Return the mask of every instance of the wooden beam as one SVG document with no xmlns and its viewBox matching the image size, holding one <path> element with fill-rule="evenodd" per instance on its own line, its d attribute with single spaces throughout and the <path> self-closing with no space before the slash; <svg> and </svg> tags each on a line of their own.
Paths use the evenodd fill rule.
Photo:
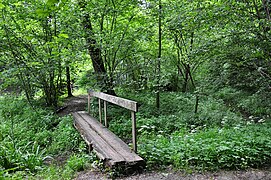
<svg viewBox="0 0 271 180">
<path fill-rule="evenodd" d="M 91 96 L 96 97 L 98 98 L 106 101 L 117 105 L 130 110 L 136 112 L 138 111 L 138 107 L 137 102 L 126 99 L 119 97 L 117 97 L 100 92 L 95 92 L 91 90 L 89 90 L 88 93 Z"/>
<path fill-rule="evenodd" d="M 99 119 L 102 124 L 102 110 L 101 107 L 102 109 L 101 104 L 101 99 L 98 99 L 99 109 Z"/>
<path fill-rule="evenodd" d="M 108 127 L 107 114 L 107 103 L 108 102 L 104 101 L 104 119 L 105 127 Z"/>
<path fill-rule="evenodd" d="M 144 160 L 140 157 L 133 151 L 131 150 L 129 146 L 113 133 L 105 127 L 94 118 L 84 111 L 74 112 L 72 113 L 74 120 L 74 124 L 76 128 L 77 128 L 81 135 L 93 149 L 97 154 L 100 159 L 105 161 L 105 163 L 111 167 L 115 165 L 119 165 L 123 166 L 123 165 L 131 167 L 139 166 L 145 166 Z"/>
<path fill-rule="evenodd" d="M 89 94 L 88 95 L 88 112 L 90 115 L 90 102 L 91 98 Z"/>
<path fill-rule="evenodd" d="M 136 113 L 133 111 L 131 111 L 132 125 L 132 133 L 133 147 L 134 152 L 137 153 L 137 137 L 136 122 Z"/>
</svg>

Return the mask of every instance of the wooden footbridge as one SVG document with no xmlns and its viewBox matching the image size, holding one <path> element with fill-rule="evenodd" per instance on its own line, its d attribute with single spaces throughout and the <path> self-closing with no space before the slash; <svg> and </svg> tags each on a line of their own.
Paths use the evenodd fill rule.
<svg viewBox="0 0 271 180">
<path fill-rule="evenodd" d="M 133 101 L 99 92 L 95 92 L 91 90 L 88 93 L 88 112 L 82 111 L 72 113 L 74 120 L 74 125 L 88 145 L 90 150 L 94 150 L 99 158 L 104 161 L 106 165 L 112 167 L 122 165 L 126 166 L 139 167 L 145 166 L 144 160 L 136 154 L 137 150 L 136 129 L 136 112 L 138 111 L 137 102 Z M 107 112 L 107 103 L 111 103 L 122 107 L 127 109 L 131 111 L 132 127 L 133 150 L 125 143 L 118 137 L 108 129 Z M 92 96 L 98 98 L 99 106 L 99 121 L 90 115 L 90 106 Z M 102 100 L 104 104 L 104 125 L 102 125 Z"/>
</svg>

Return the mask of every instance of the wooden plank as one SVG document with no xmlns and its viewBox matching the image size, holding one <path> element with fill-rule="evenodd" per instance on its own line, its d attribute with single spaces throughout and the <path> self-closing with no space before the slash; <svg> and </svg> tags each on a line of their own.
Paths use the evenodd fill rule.
<svg viewBox="0 0 271 180">
<path fill-rule="evenodd" d="M 130 149 L 128 145 L 125 143 L 113 133 L 103 126 L 96 120 L 92 117 L 87 114 L 87 112 L 83 111 L 81 111 L 77 113 L 79 114 L 90 124 L 91 128 L 95 130 L 101 137 L 111 145 L 113 149 L 119 153 L 128 163 L 139 162 L 143 162 L 145 161 L 134 152 Z"/>
<path fill-rule="evenodd" d="M 95 130 L 100 136 L 112 145 L 113 148 L 120 153 L 120 154 L 125 155 L 128 153 L 130 153 L 137 158 L 139 157 L 140 161 L 141 160 L 143 159 L 141 158 L 132 151 L 126 143 L 125 143 L 113 133 L 103 126 L 96 120 L 92 117 L 88 115 L 85 111 L 81 111 L 79 112 L 78 112 L 86 121 L 90 123 L 91 128 Z M 126 157 L 129 159 L 131 157 L 130 155 Z M 133 159 L 134 161 L 134 158 Z"/>
<path fill-rule="evenodd" d="M 88 93 L 91 96 L 96 97 L 98 98 L 106 101 L 117 105 L 123 107 L 132 111 L 136 112 L 138 111 L 138 107 L 137 102 L 126 99 L 120 97 L 116 97 L 111 95 L 100 92 L 95 92 L 91 90 L 89 90 Z"/>
<path fill-rule="evenodd" d="M 86 138 L 86 136 L 82 133 L 80 133 L 81 137 L 82 137 L 87 144 L 89 149 L 89 151 L 90 153 L 93 149 L 92 145 L 90 140 Z M 81 132 L 80 126 L 78 126 L 78 125 L 74 120 L 74 127 L 80 132 Z"/>
<path fill-rule="evenodd" d="M 75 118 L 75 123 L 79 131 L 87 140 L 87 142 L 90 142 L 93 149 L 97 154 L 100 159 L 107 161 L 107 163 L 111 166 L 113 166 L 117 164 L 121 164 L 125 163 L 125 159 L 117 152 L 105 141 L 94 131 L 90 128 L 88 123 L 79 115 L 77 114 L 78 115 L 73 114 L 73 115 Z"/>
<path fill-rule="evenodd" d="M 93 148 L 97 153 L 100 159 L 108 161 L 109 165 L 113 166 L 120 163 L 125 163 L 125 159 L 114 149 L 98 134 L 93 130 L 85 120 L 79 113 L 75 112 L 76 113 L 72 113 L 76 127 L 82 135 L 83 136 L 84 136 L 87 141 L 87 142 L 91 143 L 91 144 Z"/>
</svg>

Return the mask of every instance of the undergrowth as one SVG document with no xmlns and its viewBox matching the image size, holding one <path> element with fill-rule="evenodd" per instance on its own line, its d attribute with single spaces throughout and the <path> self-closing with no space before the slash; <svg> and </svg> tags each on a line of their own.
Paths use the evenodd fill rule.
<svg viewBox="0 0 271 180">
<path fill-rule="evenodd" d="M 269 163 L 271 159 L 271 125 L 268 118 L 263 119 L 259 122 L 255 122 L 254 119 L 244 119 L 243 115 L 237 111 L 232 107 L 226 105 L 223 99 L 219 99 L 209 96 L 201 96 L 200 99 L 197 113 L 194 112 L 195 108 L 195 95 L 191 94 L 175 93 L 163 93 L 161 96 L 161 110 L 155 109 L 155 95 L 138 93 L 140 94 L 125 96 L 125 93 L 122 96 L 139 102 L 140 106 L 137 115 L 139 154 L 147 161 L 148 167 L 152 168 L 154 167 L 171 165 L 178 169 L 210 170 L 225 169 L 244 169 L 250 167 L 262 167 Z M 131 137 L 131 125 L 130 114 L 125 111 L 115 107 L 110 107 L 111 118 L 110 129 L 128 142 Z"/>
<path fill-rule="evenodd" d="M 175 168 L 182 169 L 211 170 L 226 169 L 244 169 L 249 167 L 253 167 L 255 168 L 263 166 L 270 163 L 271 157 L 271 129 L 270 124 L 262 124 L 260 125 L 254 124 L 249 126 L 239 127 L 237 126 L 233 128 L 212 128 L 195 132 L 191 132 L 188 130 L 177 131 L 170 135 L 166 136 L 157 134 L 158 135 L 151 134 L 145 135 L 140 137 L 139 151 L 141 156 L 145 158 L 149 164 L 149 166 L 156 166 L 157 164 L 164 165 L 173 165 Z"/>
<path fill-rule="evenodd" d="M 236 111 L 242 112 L 241 113 L 245 116 L 253 116 L 253 119 L 258 120 L 262 118 L 270 118 L 271 110 L 271 99 L 267 97 L 270 97 L 271 93 L 267 91 L 262 91 L 260 90 L 255 93 L 251 93 L 229 87 L 225 87 L 220 89 L 214 93 L 214 96 L 221 99 L 231 108 Z"/>
<path fill-rule="evenodd" d="M 137 114 L 137 125 L 139 129 L 139 135 L 149 132 L 157 132 L 165 134 L 170 134 L 181 129 L 186 128 L 190 129 L 194 131 L 214 127 L 235 127 L 233 126 L 246 123 L 240 114 L 236 114 L 223 104 L 223 100 L 217 100 L 211 97 L 201 97 L 199 103 L 198 112 L 194 114 L 196 98 L 194 94 L 170 93 L 163 93 L 161 99 L 161 107 L 158 111 L 155 106 L 155 96 L 151 94 L 140 94 L 127 97 L 140 103 L 139 110 Z M 122 108 L 114 107 L 111 106 L 108 111 L 110 121 L 110 129 L 120 136 L 127 138 L 130 137 L 131 127 L 130 113 Z"/>
<path fill-rule="evenodd" d="M 10 97 L 0 98 L 0 177 L 2 176 L 8 179 L 30 177 L 35 178 L 36 175 L 38 179 L 46 174 L 46 179 L 56 179 L 56 176 L 60 176 L 57 179 L 70 179 L 75 171 L 84 169 L 88 161 L 89 162 L 94 161 L 93 156 L 87 156 L 85 150 L 87 149 L 85 144 L 78 133 L 73 126 L 72 119 L 70 116 L 62 117 L 61 118 L 53 114 L 51 111 L 41 107 L 31 107 L 23 98 Z M 66 153 L 66 157 L 58 158 Z"/>
<path fill-rule="evenodd" d="M 161 107 L 158 111 L 155 107 L 155 95 L 150 93 L 119 93 L 120 96 L 137 101 L 139 105 L 139 111 L 137 115 L 138 139 L 138 153 L 146 160 L 148 168 L 161 167 L 171 165 L 177 169 L 192 170 L 244 169 L 251 167 L 259 167 L 270 165 L 271 155 L 271 125 L 269 116 L 265 115 L 256 121 L 250 116 L 246 118 L 238 109 L 242 105 L 245 110 L 249 104 L 250 100 L 245 101 L 240 93 L 238 102 L 235 98 L 239 92 L 235 91 L 228 92 L 225 88 L 214 96 L 200 96 L 197 113 L 195 111 L 196 95 L 187 93 L 161 93 Z M 73 177 L 74 172 L 87 169 L 100 163 L 93 154 L 87 155 L 86 146 L 79 134 L 72 126 L 72 120 L 70 116 L 59 118 L 49 111 L 41 107 L 30 107 L 24 99 L 10 97 L 0 98 L 0 176 L 12 179 L 18 179 L 27 177 L 31 179 L 69 179 Z M 108 113 L 109 127 L 112 131 L 131 145 L 131 113 L 127 110 L 108 104 Z M 249 113 L 263 112 L 267 114 L 271 110 L 267 107 L 259 110 L 255 109 Z M 97 116 L 97 101 L 93 102 L 91 111 Z M 59 154 L 69 154 L 59 165 Z M 255 102 L 255 97 L 251 97 L 251 103 Z"/>
</svg>

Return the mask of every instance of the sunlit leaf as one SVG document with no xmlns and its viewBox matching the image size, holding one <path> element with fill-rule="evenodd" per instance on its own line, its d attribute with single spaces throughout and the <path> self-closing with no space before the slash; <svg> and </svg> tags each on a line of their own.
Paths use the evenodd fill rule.
<svg viewBox="0 0 271 180">
<path fill-rule="evenodd" d="M 47 5 L 52 6 L 53 6 L 60 1 L 58 0 L 48 0 L 47 3 Z"/>
<path fill-rule="evenodd" d="M 68 34 L 64 34 L 62 33 L 58 35 L 59 37 L 68 38 L 69 38 Z"/>
<path fill-rule="evenodd" d="M 4 4 L 0 3 L 0 9 L 2 9 L 6 6 Z"/>
<path fill-rule="evenodd" d="M 37 9 L 36 12 L 37 15 L 41 17 L 45 17 L 48 16 L 48 11 L 41 9 Z"/>
</svg>

